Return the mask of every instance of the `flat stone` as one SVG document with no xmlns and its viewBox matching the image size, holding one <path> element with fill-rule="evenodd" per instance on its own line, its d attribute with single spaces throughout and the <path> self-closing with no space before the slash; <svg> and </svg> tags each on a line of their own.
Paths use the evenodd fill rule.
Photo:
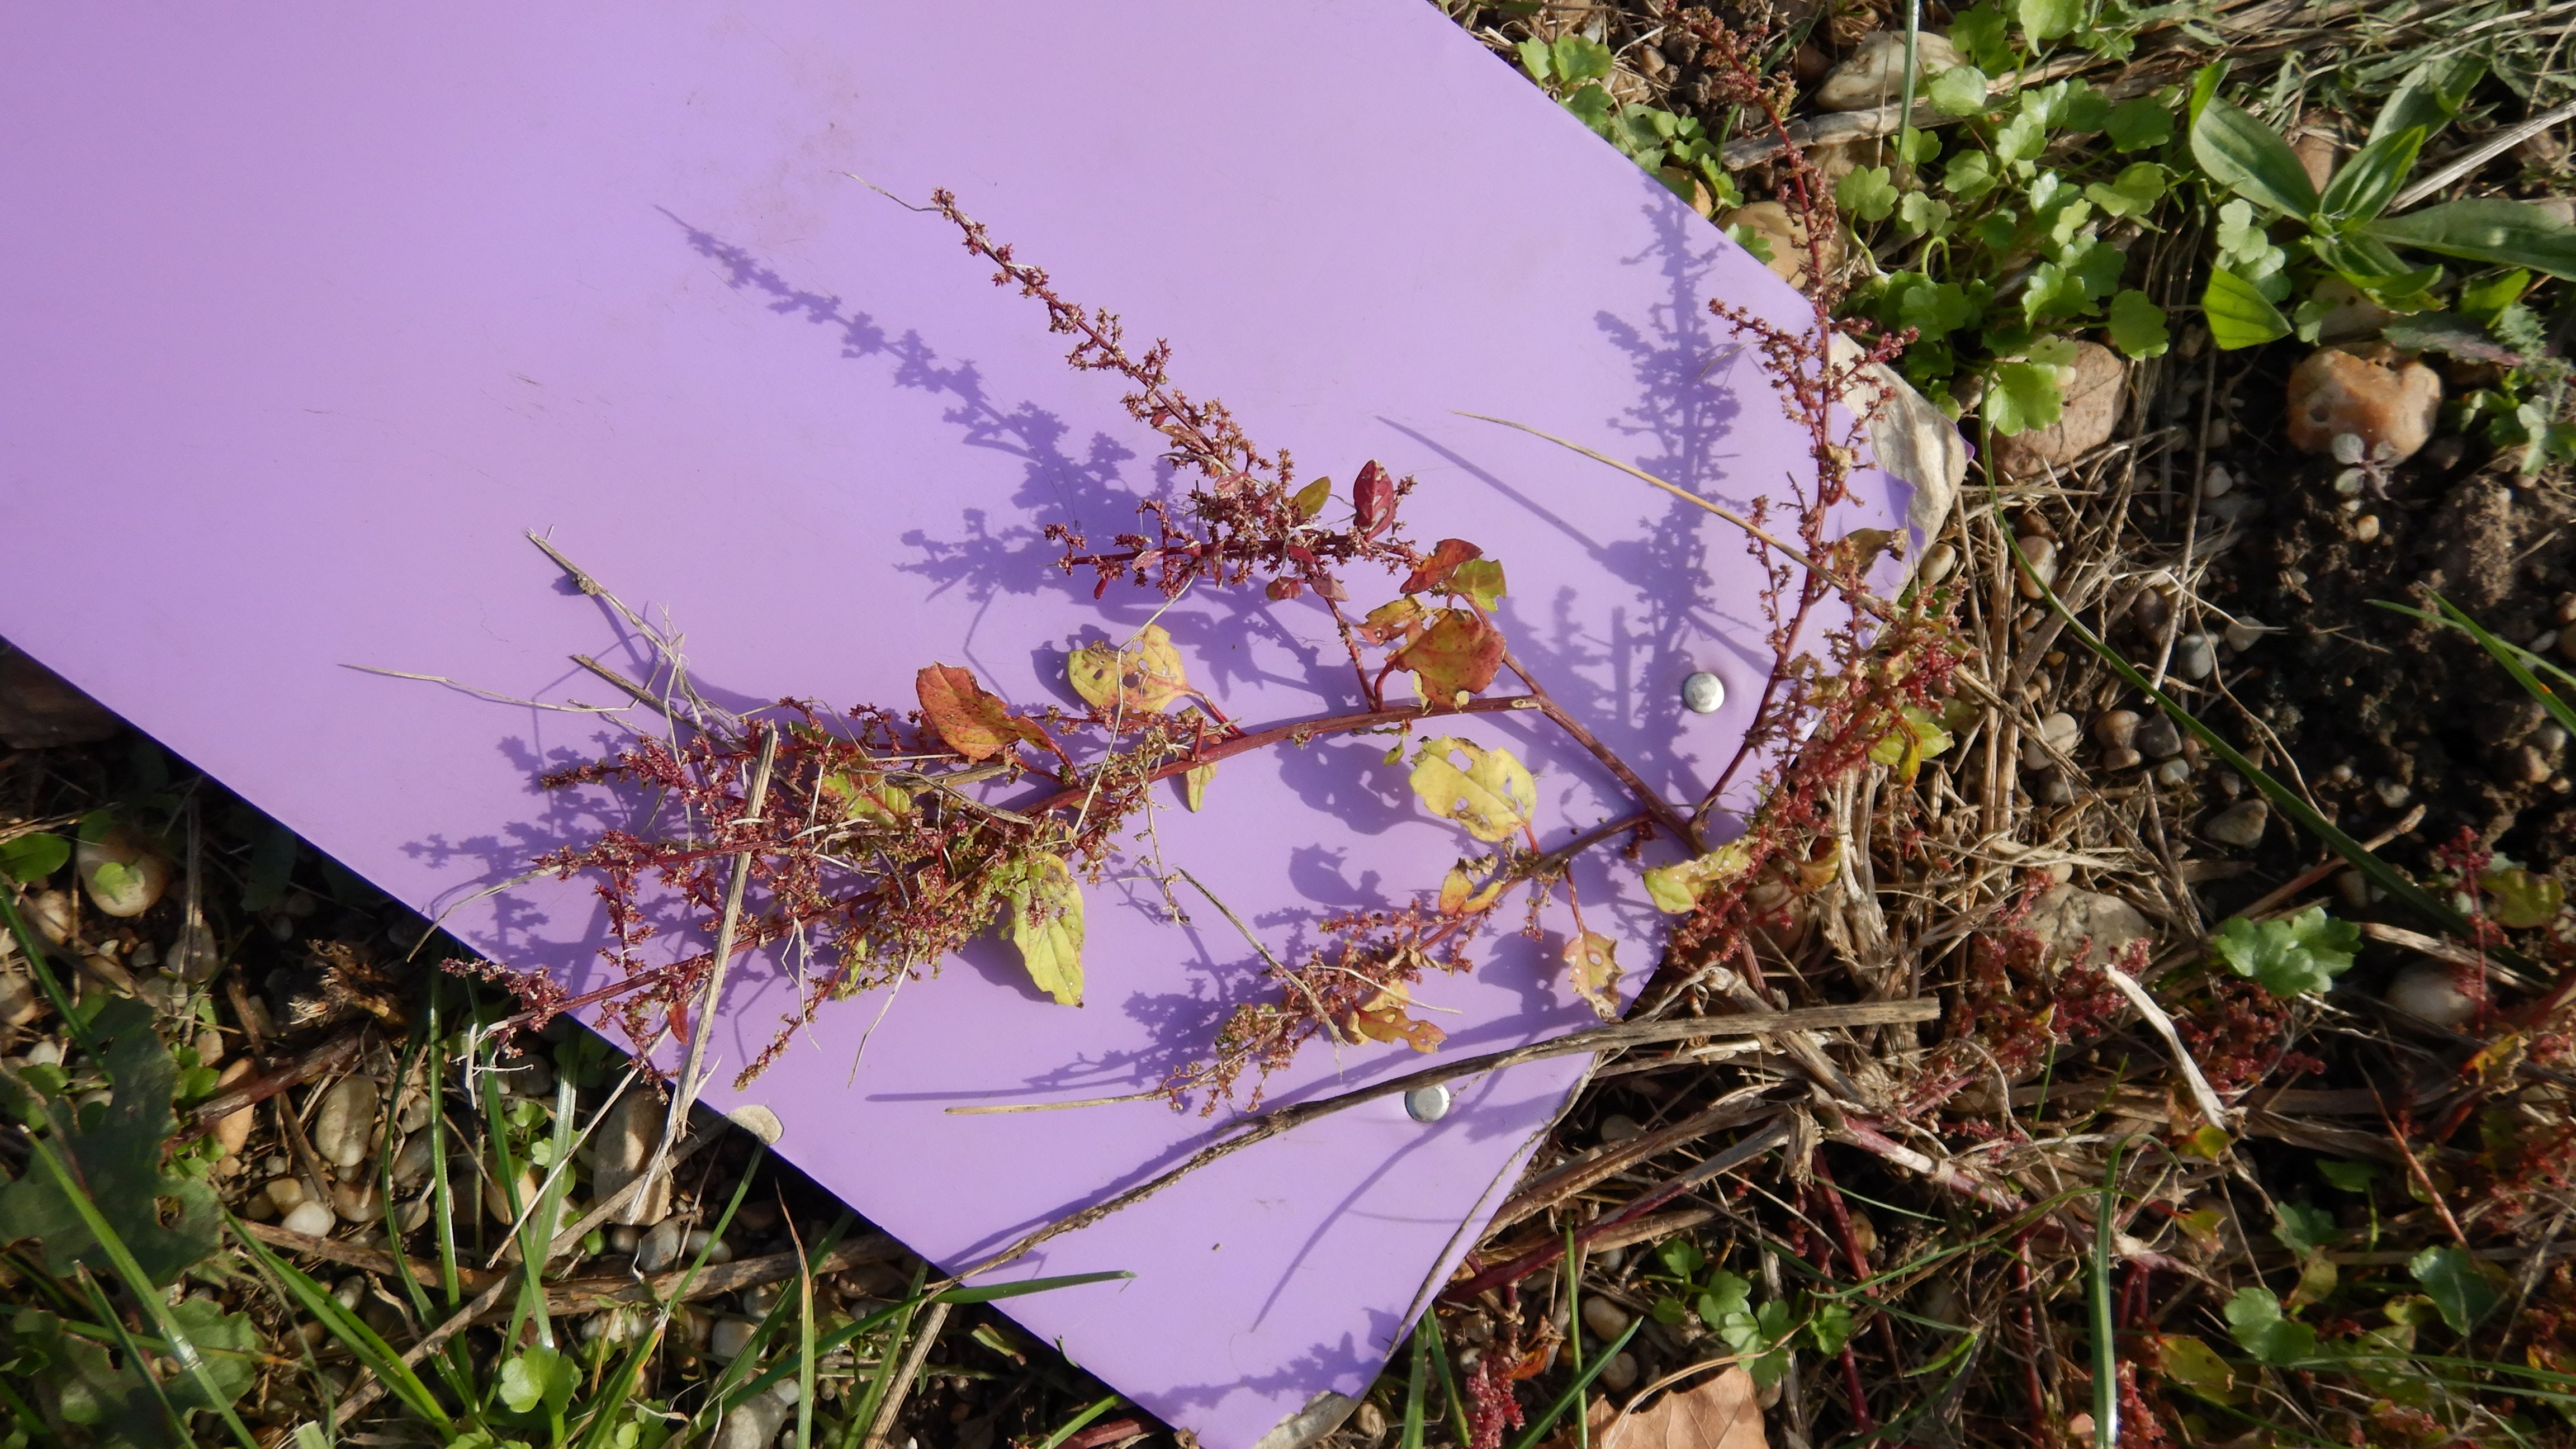
<svg viewBox="0 0 2576 1449">
<path fill-rule="evenodd" d="M 2257 797 L 2227 807 L 2209 818 L 2202 827 L 2202 834 L 2214 842 L 2238 848 L 2249 848 L 2259 843 L 2267 827 L 2270 807 L 2266 801 Z"/>
<path fill-rule="evenodd" d="M 2129 903 L 2114 896 L 2061 884 L 2043 895 L 2026 922 L 2039 936 L 2054 959 L 2073 960 L 2082 952 L 2083 958 L 2097 963 L 2109 959 L 2134 941 L 2153 940 L 2155 932 L 2145 916 Z"/>
</svg>

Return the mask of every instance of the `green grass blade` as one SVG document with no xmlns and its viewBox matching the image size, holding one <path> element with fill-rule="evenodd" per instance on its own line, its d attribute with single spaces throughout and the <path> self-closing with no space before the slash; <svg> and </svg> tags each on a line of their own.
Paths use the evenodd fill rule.
<svg viewBox="0 0 2576 1449">
<path fill-rule="evenodd" d="M 922 1290 L 927 1278 L 928 1263 L 917 1266 L 905 1299 L 894 1307 L 892 1330 L 868 1388 L 847 1422 L 841 1442 L 845 1446 L 853 1445 L 871 1425 L 899 1373 L 915 1314 L 929 1300 Z"/>
<path fill-rule="evenodd" d="M 1459 1390 L 1455 1370 L 1447 1351 L 1434 1308 L 1426 1307 L 1418 1331 L 1427 1332 L 1432 1356 L 1442 1390 L 1447 1414 L 1459 1445 L 1464 1447 L 1473 1441 L 1466 1414 L 1464 1400 Z"/>
<path fill-rule="evenodd" d="M 799 1449 L 811 1449 L 812 1416 L 816 1386 L 816 1332 L 813 1291 L 813 1257 L 800 1261 L 799 1288 L 799 1351 L 797 1360 L 799 1389 L 796 1426 L 796 1443 Z"/>
<path fill-rule="evenodd" d="M 1429 1369 L 1429 1336 L 1419 1323 L 1411 1336 L 1406 1397 L 1398 1449 L 1424 1449 L 1425 1420 L 1424 1415 Z M 1433 1314 L 1427 1307 L 1424 1316 L 1427 1320 Z"/>
<path fill-rule="evenodd" d="M 1583 1397 L 1593 1382 L 1642 1327 L 1645 1318 L 1633 1318 L 1614 1341 L 1604 1347 L 1589 1366 L 1583 1369 L 1542 1415 L 1532 1421 L 1512 1443 L 1512 1449 L 1535 1449 L 1551 1427 L 1570 1409 L 1579 1410 Z"/>
<path fill-rule="evenodd" d="M 2094 1366 L 2093 1385 L 2094 1442 L 2097 1449 L 2114 1449 L 2118 1442 L 2118 1398 L 2116 1378 L 2116 1350 L 2110 1265 L 2115 1246 L 2118 1171 L 2127 1140 L 2124 1136 L 2112 1145 L 2105 1170 L 2097 1216 L 2096 1241 L 2089 1274 Z"/>
<path fill-rule="evenodd" d="M 934 1295 L 929 1301 L 961 1305 L 984 1303 L 1034 1293 L 1107 1281 L 1132 1279 L 1136 1274 L 1125 1270 L 1109 1270 L 1027 1279 L 1004 1284 L 951 1288 Z"/>
<path fill-rule="evenodd" d="M 306 1314 L 317 1320 L 408 1407 L 442 1433 L 453 1433 L 455 1424 L 427 1386 L 385 1341 L 300 1269 L 277 1255 L 228 1214 L 227 1222 L 246 1252 L 278 1281 Z"/>
<path fill-rule="evenodd" d="M 2105 662 L 2113 671 L 2254 785 L 2276 807 L 2330 847 L 2372 883 L 2451 934 L 2467 937 L 2470 929 L 2466 920 L 2319 814 L 2304 799 L 2254 763 L 2172 698 L 2156 688 L 2137 668 L 2077 619 L 2054 590 L 2038 578 L 2015 542 L 2009 548 L 2023 580 L 2040 591 L 2042 598 L 2083 646 Z M 2499 950 L 2493 953 L 2500 958 L 2518 960 Z"/>
<path fill-rule="evenodd" d="M 199 1350 L 170 1311 L 170 1306 L 98 1208 L 94 1200 L 43 1135 L 25 1131 L 21 1138 L 45 1167 L 105 1253 L 129 1292 L 152 1318 L 171 1348 L 171 1355 L 189 1373 L 243 1449 L 256 1449 L 256 1442 L 230 1406 L 230 1400 L 217 1389 Z"/>
<path fill-rule="evenodd" d="M 1121 1402 L 1120 1396 L 1113 1394 L 1089 1404 L 1038 1445 L 1036 1449 L 1057 1449 L 1078 1432 Z"/>
<path fill-rule="evenodd" d="M 2535 701 L 2539 702 L 2561 728 L 2576 736 L 2576 708 L 2534 673 L 2530 665 L 2536 663 L 2575 686 L 2576 679 L 2527 650 L 2511 644 L 2493 634 L 2436 592 L 2431 596 L 2442 613 L 2439 617 L 2384 601 L 2371 601 L 2374 605 L 2423 620 L 2445 625 L 2470 635 L 2496 660 Z"/>
</svg>

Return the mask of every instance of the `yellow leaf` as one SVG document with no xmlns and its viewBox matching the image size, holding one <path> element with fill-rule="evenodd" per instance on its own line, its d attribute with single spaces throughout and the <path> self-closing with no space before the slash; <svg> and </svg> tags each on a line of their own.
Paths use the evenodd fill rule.
<svg viewBox="0 0 2576 1449">
<path fill-rule="evenodd" d="M 1011 870 L 1002 891 L 1013 907 L 1009 933 L 1033 982 L 1061 1004 L 1080 1006 L 1083 989 L 1082 951 L 1085 939 L 1084 903 L 1079 886 L 1068 864 L 1056 855 L 1040 852 Z"/>
<path fill-rule="evenodd" d="M 912 808 L 910 793 L 887 783 L 881 774 L 862 771 L 845 771 L 826 776 L 821 783 L 821 794 L 842 808 L 845 819 L 872 825 L 896 825 Z"/>
<path fill-rule="evenodd" d="M 1353 1035 L 1364 1039 L 1385 1042 L 1403 1041 L 1417 1052 L 1430 1053 L 1445 1040 L 1445 1033 L 1435 1025 L 1406 1016 L 1405 1009 L 1411 1004 L 1401 985 L 1390 983 L 1368 1002 L 1354 1011 L 1348 1024 Z"/>
<path fill-rule="evenodd" d="M 1571 985 L 1603 1021 L 1616 1020 L 1619 1014 L 1616 991 L 1622 972 L 1615 960 L 1615 942 L 1597 933 L 1581 932 L 1568 937 L 1560 955 L 1569 968 Z"/>
<path fill-rule="evenodd" d="M 1654 905 L 1668 913 L 1679 914 L 1693 910 L 1707 886 L 1721 885 L 1744 873 L 1752 863 L 1752 848 L 1746 840 L 1739 839 L 1695 859 L 1646 870 L 1643 879 Z"/>
<path fill-rule="evenodd" d="M 1102 712 L 1160 713 L 1190 692 L 1182 659 L 1165 629 L 1149 623 L 1123 648 L 1099 640 L 1074 651 L 1067 659 L 1067 680 L 1080 697 Z"/>
<path fill-rule="evenodd" d="M 1408 779 L 1412 789 L 1431 813 L 1457 822 L 1478 840 L 1490 843 L 1502 841 L 1531 821 L 1536 805 L 1535 783 L 1528 771 L 1510 752 L 1498 747 L 1489 750 L 1459 738 L 1442 736 L 1425 742 Z M 1462 755 L 1468 763 L 1463 770 L 1452 761 L 1452 755 Z"/>
<path fill-rule="evenodd" d="M 1215 763 L 1203 763 L 1192 767 L 1183 774 L 1184 802 L 1190 811 L 1197 812 L 1203 808 L 1205 793 L 1216 772 Z"/>
</svg>

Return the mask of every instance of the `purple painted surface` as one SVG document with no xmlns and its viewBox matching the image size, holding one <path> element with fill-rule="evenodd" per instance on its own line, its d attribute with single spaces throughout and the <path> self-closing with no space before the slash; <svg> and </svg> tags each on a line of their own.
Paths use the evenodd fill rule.
<svg viewBox="0 0 2576 1449">
<path fill-rule="evenodd" d="M 936 658 L 1024 705 L 1059 696 L 1064 648 L 1141 624 L 1155 601 L 1053 573 L 1047 521 L 1112 533 L 1164 478 L 1106 380 L 1068 373 L 1033 304 L 995 289 L 940 222 L 899 209 L 844 173 L 916 199 L 943 184 L 1069 293 L 1176 342 L 1181 386 L 1228 400 L 1256 438 L 1342 480 L 1370 456 L 1425 480 L 1405 515 L 1417 538 L 1471 537 L 1510 568 L 1504 623 L 1540 677 L 1658 785 L 1693 796 L 1734 749 L 1758 686 L 1763 624 L 1741 540 L 1632 481 L 1453 409 L 1526 419 L 1740 503 L 1800 466 L 1804 447 L 1702 306 L 1718 293 L 1792 321 L 1804 307 L 1762 269 L 1419 0 L 1335 0 L 1303 6 L 784 3 L 673 15 L 574 0 L 551 5 L 13 7 L 0 15 L 1 509 L 10 543 L 0 631 L 398 897 L 437 911 L 599 823 L 531 786 L 534 770 L 602 752 L 610 727 L 347 670 L 354 663 L 442 674 L 519 698 L 608 700 L 565 657 L 614 647 L 616 632 L 518 537 L 536 527 L 630 600 L 668 610 L 712 699 L 909 703 L 912 671 Z M 1157 1199 L 1053 1244 L 1015 1273 L 1133 1269 L 1135 1280 L 1015 1300 L 1015 1317 L 1214 1449 L 1246 1445 L 1320 1391 L 1361 1391 L 1561 1101 L 1576 1068 L 1555 1062 L 1471 1083 L 1437 1127 L 1376 1103 L 1234 1157 Z M 1212 911 L 1176 927 L 1143 883 L 1092 890 L 1089 1005 L 1047 1004 L 993 942 L 905 990 L 852 1073 L 874 997 L 840 1006 L 748 1094 L 784 1119 L 784 1154 L 932 1257 L 958 1259 L 1177 1160 L 1208 1125 L 1151 1104 L 1015 1117 L 945 1117 L 957 1102 L 1101 1096 L 1149 1085 L 1257 987 L 1258 958 Z M 1470 841 L 1415 809 L 1381 738 L 1229 760 L 1202 815 L 1163 811 L 1160 842 L 1286 954 L 1324 913 L 1427 891 Z M 1321 611 L 1244 592 L 1194 594 L 1164 616 L 1198 681 L 1235 717 L 1262 723 L 1347 708 L 1355 691 Z M 1526 940 L 1507 937 L 1422 992 L 1460 1051 L 1488 1050 L 1587 1020 Z M 584 886 L 533 885 L 456 915 L 459 932 L 504 959 L 588 973 L 599 915 Z M 1540 773 L 1551 840 L 1620 808 L 1600 772 L 1549 734 L 1487 717 L 1452 732 L 1517 748 Z M 729 991 L 719 1081 L 770 1036 L 790 993 L 756 964 Z M 1657 918 L 1593 863 L 1576 874 L 1596 930 L 1613 923 L 1631 967 L 1651 959 Z M 1388 1050 L 1309 1054 L 1279 1087 L 1326 1094 L 1419 1062 Z M 1691 668 L 1716 668 L 1734 696 L 1718 716 L 1683 715 L 1676 689 Z"/>
</svg>

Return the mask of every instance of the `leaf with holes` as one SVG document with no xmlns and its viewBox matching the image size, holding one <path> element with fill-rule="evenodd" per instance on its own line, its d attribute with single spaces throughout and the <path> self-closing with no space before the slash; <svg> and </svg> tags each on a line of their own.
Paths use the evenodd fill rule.
<svg viewBox="0 0 2576 1449">
<path fill-rule="evenodd" d="M 1457 822 L 1474 838 L 1489 843 L 1502 841 L 1529 824 L 1536 807 L 1535 782 L 1527 769 L 1507 749 L 1482 747 L 1460 738 L 1441 736 L 1423 743 L 1408 782 L 1426 809 L 1436 816 Z M 1463 770 L 1452 757 L 1464 757 Z"/>
<path fill-rule="evenodd" d="M 1355 1009 L 1347 1024 L 1353 1034 L 1363 1039 L 1391 1043 L 1401 1041 L 1417 1052 L 1432 1053 L 1445 1039 L 1445 1033 L 1434 1024 L 1408 1016 L 1405 1011 L 1412 1003 L 1400 984 L 1391 983 L 1366 1003 Z"/>
<path fill-rule="evenodd" d="M 1181 655 L 1161 625 L 1149 623 L 1124 647 L 1098 640 L 1072 652 L 1067 661 L 1067 679 L 1077 694 L 1103 714 L 1159 714 L 1191 693 Z"/>
<path fill-rule="evenodd" d="M 163 1173 L 162 1145 L 178 1129 L 172 1103 L 180 1084 L 179 1068 L 155 1033 L 152 1008 L 134 998 L 115 998 L 99 1011 L 89 1029 L 103 1043 L 103 1066 L 113 1085 L 107 1102 L 77 1106 L 69 1097 L 18 1077 L 0 1076 L 0 1103 L 23 1128 L 49 1137 L 114 1232 L 153 1282 L 166 1283 L 215 1250 L 220 1208 L 206 1183 Z M 29 1241 L 55 1274 L 68 1275 L 79 1262 L 104 1275 L 115 1269 L 75 1205 L 48 1173 L 30 1163 L 15 1180 L 0 1184 L 0 1242 Z"/>
<path fill-rule="evenodd" d="M 1393 666 L 1414 673 L 1421 696 L 1427 702 L 1450 704 L 1458 702 L 1460 696 L 1478 694 L 1491 685 L 1503 661 L 1505 642 L 1500 630 L 1480 612 L 1469 608 L 1446 608 L 1434 615 L 1430 626 L 1391 658 Z"/>
<path fill-rule="evenodd" d="M 1068 863 L 1054 854 L 1038 853 L 1009 867 L 1000 888 L 1012 908 L 1009 933 L 1034 984 L 1062 1005 L 1080 1006 L 1084 984 L 1082 954 L 1085 941 L 1085 913 L 1082 893 Z"/>
<path fill-rule="evenodd" d="M 1619 1014 L 1616 990 L 1622 971 L 1615 959 L 1616 942 L 1593 931 L 1579 931 L 1568 936 L 1559 954 L 1568 969 L 1570 985 L 1603 1021 L 1616 1020 Z"/>
<path fill-rule="evenodd" d="M 944 744 L 971 761 L 984 761 L 1002 752 L 1014 739 L 1049 747 L 1052 742 L 1034 722 L 1011 715 L 1005 702 L 983 690 L 970 670 L 936 663 L 917 672 L 916 691 L 926 720 Z"/>
<path fill-rule="evenodd" d="M 1666 913 L 1681 914 L 1696 907 L 1704 891 L 1711 885 L 1721 885 L 1742 875 L 1752 864 L 1752 851 L 1749 842 L 1740 839 L 1694 859 L 1646 870 L 1643 881 L 1654 904 Z"/>
</svg>

